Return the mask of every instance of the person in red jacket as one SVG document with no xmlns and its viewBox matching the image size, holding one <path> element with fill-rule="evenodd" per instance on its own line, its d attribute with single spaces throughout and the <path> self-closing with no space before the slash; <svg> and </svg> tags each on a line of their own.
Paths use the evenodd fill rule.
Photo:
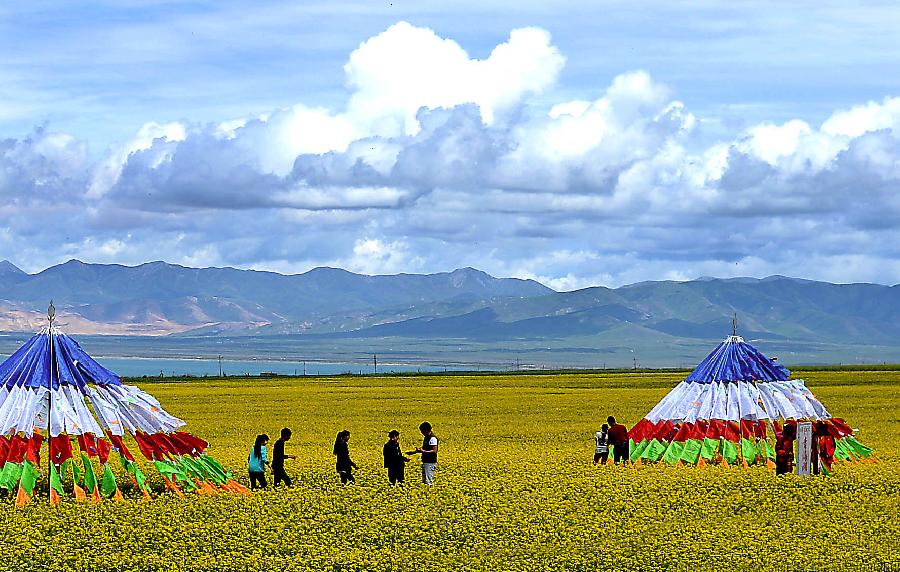
<svg viewBox="0 0 900 572">
<path fill-rule="evenodd" d="M 629 460 L 629 451 L 628 432 L 625 426 L 616 422 L 614 416 L 609 416 L 607 419 L 609 425 L 608 438 L 609 443 L 613 446 L 614 463 L 625 462 Z"/>
<path fill-rule="evenodd" d="M 836 447 L 834 438 L 831 434 L 830 426 L 824 421 L 820 420 L 815 423 L 814 427 L 812 459 L 813 474 L 819 474 L 823 472 L 826 474 L 830 474 Z"/>
<path fill-rule="evenodd" d="M 781 433 L 777 435 L 775 448 L 776 458 L 776 474 L 783 474 L 793 472 L 793 463 L 794 457 L 793 446 L 796 435 L 796 425 L 792 424 L 786 424 Z"/>
</svg>

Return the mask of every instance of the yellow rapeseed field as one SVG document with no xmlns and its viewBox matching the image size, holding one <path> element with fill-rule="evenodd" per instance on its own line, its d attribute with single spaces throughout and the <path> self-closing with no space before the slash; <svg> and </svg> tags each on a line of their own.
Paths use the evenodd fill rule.
<svg viewBox="0 0 900 572">
<path fill-rule="evenodd" d="M 609 413 L 631 426 L 640 419 L 684 374 L 330 378 L 157 383 L 143 385 L 171 412 L 189 421 L 187 429 L 211 442 L 210 452 L 247 484 L 246 459 L 256 433 L 267 432 L 274 440 L 283 425 L 293 428 L 286 471 L 296 479 L 291 490 L 268 490 L 249 497 L 232 494 L 178 498 L 163 492 L 147 503 L 126 488 L 125 502 L 77 503 L 69 499 L 52 509 L 44 499 L 18 510 L 8 498 L 0 507 L 3 532 L 0 570 L 543 570 L 900 570 L 900 372 L 796 372 L 831 411 L 861 430 L 860 440 L 876 449 L 880 462 L 838 467 L 830 477 L 777 477 L 765 468 L 592 467 L 593 434 Z M 389 488 L 380 452 L 390 429 L 400 429 L 405 450 L 422 443 L 416 427 L 428 419 L 441 440 L 437 483 L 429 489 L 418 481 L 418 458 L 408 465 L 406 488 Z M 331 448 L 336 432 L 351 430 L 350 453 L 359 466 L 356 486 L 339 486 Z"/>
</svg>

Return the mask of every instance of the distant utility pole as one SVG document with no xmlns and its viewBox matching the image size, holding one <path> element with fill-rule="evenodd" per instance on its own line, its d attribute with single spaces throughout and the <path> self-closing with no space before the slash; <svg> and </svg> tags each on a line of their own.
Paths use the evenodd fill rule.
<svg viewBox="0 0 900 572">
<path fill-rule="evenodd" d="M 633 358 L 633 369 L 636 370 L 637 368 L 637 360 L 635 355 Z"/>
<path fill-rule="evenodd" d="M 516 358 L 516 371 L 519 371 L 520 369 L 520 360 L 518 356 Z"/>
<path fill-rule="evenodd" d="M 306 366 L 306 362 L 307 361 L 303 360 L 303 376 L 306 377 L 307 373 Z"/>
<path fill-rule="evenodd" d="M 223 377 L 222 356 L 223 355 L 218 355 L 219 375 L 221 377 Z"/>
<path fill-rule="evenodd" d="M 377 355 L 375 354 L 373 354 L 373 361 L 374 373 L 377 374 Z"/>
</svg>

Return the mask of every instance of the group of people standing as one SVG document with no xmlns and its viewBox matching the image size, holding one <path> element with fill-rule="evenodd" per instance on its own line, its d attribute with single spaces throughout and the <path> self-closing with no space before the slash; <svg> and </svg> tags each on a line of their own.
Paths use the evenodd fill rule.
<svg viewBox="0 0 900 572">
<path fill-rule="evenodd" d="M 382 452 L 389 483 L 402 485 L 405 481 L 405 466 L 411 459 L 405 455 L 421 454 L 422 468 L 422 483 L 429 485 L 433 484 L 437 467 L 438 439 L 429 422 L 422 422 L 418 428 L 424 438 L 422 446 L 403 453 L 400 444 L 400 432 L 394 429 L 388 433 L 388 441 L 384 444 Z M 265 477 L 266 467 L 269 466 L 273 474 L 275 487 L 284 482 L 287 487 L 293 484 L 284 469 L 284 460 L 296 458 L 284 453 L 284 444 L 291 438 L 291 429 L 283 428 L 274 448 L 273 458 L 270 466 L 267 455 L 268 435 L 262 434 L 257 436 L 248 458 L 248 469 L 251 489 L 267 487 L 267 482 Z M 359 468 L 350 456 L 349 443 L 351 435 L 350 430 L 342 430 L 337 434 L 333 447 L 333 453 L 336 458 L 336 470 L 342 484 L 355 483 L 353 471 Z"/>
<path fill-rule="evenodd" d="M 628 430 L 623 424 L 617 423 L 613 416 L 607 417 L 607 424 L 602 425 L 600 431 L 595 433 L 595 445 L 594 464 L 606 464 L 609 457 L 610 445 L 613 450 L 613 463 L 626 463 L 629 459 L 629 449 Z"/>
</svg>

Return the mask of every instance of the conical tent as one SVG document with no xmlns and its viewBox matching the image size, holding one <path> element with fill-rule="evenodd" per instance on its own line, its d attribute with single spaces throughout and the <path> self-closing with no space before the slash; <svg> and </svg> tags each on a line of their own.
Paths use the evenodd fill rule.
<svg viewBox="0 0 900 572">
<path fill-rule="evenodd" d="M 77 499 L 122 498 L 109 463 L 111 452 L 115 451 L 135 490 L 149 497 L 150 486 L 123 439 L 130 434 L 139 450 L 161 474 L 168 489 L 182 495 L 184 490 L 210 493 L 220 490 L 246 492 L 219 463 L 206 453 L 207 442 L 179 429 L 186 423 L 166 412 L 154 397 L 134 386 L 123 384 L 119 377 L 95 361 L 71 338 L 53 328 L 37 334 L 0 365 L 0 487 L 16 493 L 17 505 L 31 502 L 40 475 L 46 467 L 51 502 L 57 502 L 69 489 Z M 44 441 L 48 446 L 49 460 L 41 467 L 40 452 Z"/>
<path fill-rule="evenodd" d="M 804 421 L 823 421 L 835 441 L 835 459 L 849 461 L 872 458 L 872 450 L 862 445 L 853 435 L 853 431 L 842 419 L 833 418 L 807 387 L 802 379 L 791 379 L 789 370 L 771 360 L 738 336 L 732 335 L 719 344 L 695 369 L 668 394 L 629 432 L 631 461 L 637 463 L 662 461 L 671 464 L 705 464 L 709 462 L 728 464 L 773 464 L 774 450 L 768 438 L 781 430 L 784 425 Z"/>
</svg>

